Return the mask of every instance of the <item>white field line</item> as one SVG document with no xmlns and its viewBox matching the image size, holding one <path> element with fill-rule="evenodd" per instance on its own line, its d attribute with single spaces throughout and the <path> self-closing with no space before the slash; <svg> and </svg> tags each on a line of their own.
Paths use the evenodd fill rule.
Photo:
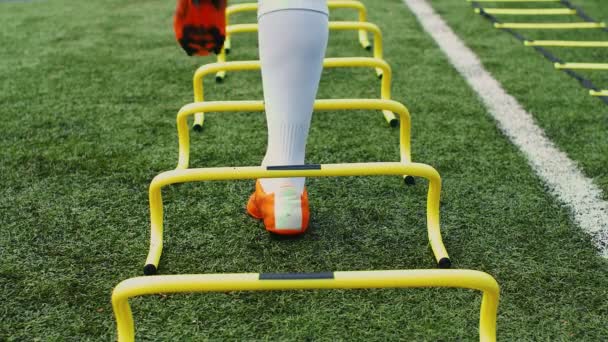
<svg viewBox="0 0 608 342">
<path fill-rule="evenodd" d="M 602 199 L 602 192 L 593 182 L 582 173 L 574 162 L 548 139 L 541 128 L 535 123 L 533 118 L 511 95 L 507 94 L 498 81 L 487 72 L 476 55 L 467 47 L 425 0 L 403 0 L 418 19 L 427 33 L 431 35 L 452 64 L 481 98 L 503 132 L 523 153 L 534 170 L 547 185 L 552 193 L 571 210 L 575 221 L 583 230 L 591 236 L 602 257 L 608 258 L 608 202 Z"/>
</svg>

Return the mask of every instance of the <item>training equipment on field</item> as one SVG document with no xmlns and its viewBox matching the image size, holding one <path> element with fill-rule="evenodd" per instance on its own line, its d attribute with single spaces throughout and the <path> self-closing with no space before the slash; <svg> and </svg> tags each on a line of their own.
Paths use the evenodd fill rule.
<svg viewBox="0 0 608 342">
<path fill-rule="evenodd" d="M 446 270 L 452 263 L 443 242 L 440 226 L 440 209 L 441 179 L 439 173 L 429 165 L 411 162 L 411 122 L 409 110 L 401 103 L 391 100 L 391 87 L 392 73 L 390 67 L 382 58 L 382 38 L 378 26 L 366 22 L 365 8 L 357 1 L 329 0 L 329 8 L 349 7 L 358 9 L 360 22 L 333 22 L 328 25 L 333 29 L 359 29 L 359 42 L 366 48 L 370 46 L 365 31 L 374 33 L 374 58 L 326 58 L 323 64 L 325 68 L 346 67 L 372 67 L 381 78 L 381 99 L 337 99 L 317 100 L 314 104 L 314 111 L 331 111 L 358 110 L 381 111 L 391 126 L 399 126 L 399 162 L 391 162 L 311 165 L 202 168 L 190 168 L 190 133 L 187 118 L 195 116 L 195 129 L 202 128 L 205 114 L 212 112 L 262 112 L 265 107 L 263 101 L 204 101 L 203 77 L 216 72 L 216 81 L 223 81 L 227 71 L 259 70 L 260 61 L 225 62 L 225 48 L 218 57 L 220 62 L 202 66 L 196 71 L 193 81 L 195 102 L 182 107 L 177 114 L 179 157 L 176 169 L 159 174 L 152 180 L 149 190 L 150 216 L 150 246 L 143 270 L 146 277 L 129 278 L 117 285 L 112 293 L 112 302 L 116 320 L 119 341 L 133 341 L 135 337 L 134 323 L 128 300 L 132 297 L 161 293 L 248 291 L 334 289 L 346 289 L 444 287 L 473 289 L 484 292 L 481 304 L 479 333 L 480 341 L 495 341 L 499 288 L 496 280 L 486 273 L 468 270 Z M 162 188 L 178 183 L 308 177 L 350 177 L 355 176 L 401 176 L 407 185 L 414 185 L 414 176 L 428 180 L 426 207 L 426 227 L 428 239 L 438 270 L 407 270 L 332 272 L 305 274 L 269 274 L 247 273 L 237 274 L 157 275 L 163 249 L 163 209 Z M 228 26 L 228 36 L 240 32 L 257 32 L 257 24 L 241 24 Z M 256 9 L 252 3 L 229 7 L 227 15 Z"/>
<path fill-rule="evenodd" d="M 608 70 L 608 63 L 555 63 L 554 65 L 556 69 L 561 69 L 582 70 Z"/>
<path fill-rule="evenodd" d="M 359 14 L 359 22 L 329 22 L 329 29 L 334 31 L 341 30 L 357 30 L 359 34 L 359 43 L 367 50 L 371 50 L 372 46 L 369 41 L 367 31 L 374 35 L 373 58 L 359 57 L 335 58 L 326 58 L 324 62 L 324 68 L 351 67 L 371 67 L 376 70 L 376 74 L 381 80 L 381 99 L 391 99 L 391 81 L 392 77 L 390 67 L 383 59 L 383 51 L 382 34 L 377 25 L 367 22 L 367 10 L 361 2 L 350 0 L 328 0 L 329 9 L 347 8 L 356 9 Z M 201 66 L 195 73 L 193 82 L 194 86 L 194 101 L 199 102 L 204 101 L 202 79 L 208 74 L 215 73 L 215 80 L 219 83 L 224 81 L 228 71 L 260 70 L 260 61 L 247 61 L 227 62 L 227 53 L 231 51 L 231 36 L 238 33 L 257 33 L 259 24 L 233 24 L 226 27 L 226 43 L 217 57 L 218 62 Z M 238 13 L 258 11 L 258 3 L 246 3 L 228 6 L 226 13 L 226 22 L 230 23 L 230 17 Z M 196 113 L 192 128 L 196 131 L 202 131 L 204 123 L 204 113 Z M 398 126 L 398 120 L 394 113 L 384 110 L 383 114 L 386 121 L 392 128 Z"/>
<path fill-rule="evenodd" d="M 608 47 L 608 41 L 580 41 L 546 40 L 534 40 L 530 41 L 524 41 L 524 46 L 533 46 L 556 47 L 587 47 L 591 48 L 602 47 Z"/>
<path fill-rule="evenodd" d="M 467 2 L 491 3 L 531 3 L 548 2 L 552 2 L 557 3 L 555 2 L 560 2 L 563 0 L 467 0 Z"/>
<path fill-rule="evenodd" d="M 603 96 L 608 97 L 608 90 L 604 90 L 598 91 L 591 90 L 590 93 L 590 95 L 595 96 Z"/>
<path fill-rule="evenodd" d="M 179 169 L 162 173 L 156 176 L 152 182 L 149 189 L 151 232 L 150 247 L 144 268 L 144 274 L 152 275 L 157 273 L 163 246 L 163 205 L 161 191 L 163 187 L 173 184 L 192 182 L 238 180 L 268 178 L 323 177 L 339 177 L 392 175 L 399 176 L 419 177 L 427 179 L 429 183 L 429 188 L 427 196 L 427 223 L 428 239 L 439 268 L 449 268 L 451 263 L 441 237 L 439 216 L 441 181 L 439 174 L 435 169 L 426 164 L 411 163 L 368 163 L 346 164 L 311 165 L 290 166 L 205 168 L 199 169 Z"/>
<path fill-rule="evenodd" d="M 138 277 L 125 280 L 115 287 L 112 294 L 112 304 L 116 319 L 119 342 L 129 342 L 135 339 L 135 331 L 133 318 L 128 299 L 139 296 L 157 294 L 204 292 L 257 291 L 309 290 L 322 289 L 366 289 L 389 288 L 424 288 L 431 287 L 472 289 L 483 292 L 479 322 L 479 341 L 496 341 L 496 322 L 499 297 L 499 286 L 494 278 L 483 272 L 468 270 L 396 270 L 394 271 L 367 271 L 333 272 L 310 274 L 272 274 L 258 273 L 182 275 Z"/>
<path fill-rule="evenodd" d="M 577 13 L 576 10 L 566 9 L 522 9 L 500 8 L 485 8 L 484 11 L 489 14 L 502 15 L 531 15 L 535 16 L 556 15 L 573 15 Z M 475 12 L 479 14 L 482 10 L 476 7 Z"/>
<path fill-rule="evenodd" d="M 392 74 L 390 66 L 384 60 L 364 57 L 347 57 L 345 58 L 325 58 L 323 65 L 324 68 L 370 68 L 379 69 L 383 76 L 381 79 L 381 99 L 391 100 L 391 88 Z M 260 61 L 240 61 L 236 62 L 213 63 L 204 65 L 198 68 L 194 75 L 193 81 L 194 93 L 194 102 L 204 102 L 203 80 L 205 76 L 216 72 L 220 70 L 229 71 L 240 71 L 259 70 L 261 66 Z M 386 121 L 391 127 L 395 127 L 399 124 L 397 118 L 394 113 L 388 110 L 383 110 L 382 112 Z M 194 122 L 193 129 L 197 131 L 201 131 L 204 123 L 204 113 L 196 113 Z"/>
<path fill-rule="evenodd" d="M 371 32 L 374 38 L 373 51 L 373 57 L 377 59 L 383 59 L 383 50 L 382 35 L 381 31 L 377 25 L 368 22 L 332 21 L 329 24 L 329 30 L 332 31 L 351 30 Z M 227 27 L 227 34 L 231 36 L 238 33 L 258 33 L 258 24 L 237 24 L 235 25 L 231 25 Z M 217 62 L 227 62 L 227 55 L 224 47 L 217 57 Z M 221 70 L 216 75 L 216 81 L 220 82 L 224 80 L 226 76 L 226 70 Z M 377 76 L 382 78 L 382 74 L 381 70 L 377 69 Z"/>
<path fill-rule="evenodd" d="M 344 8 L 357 10 L 358 14 L 358 21 L 362 23 L 367 22 L 367 11 L 364 5 L 360 1 L 346 0 L 328 0 L 327 3 L 329 9 L 331 10 Z M 229 5 L 226 11 L 226 22 L 228 26 L 231 21 L 230 17 L 238 13 L 251 12 L 256 12 L 258 9 L 258 2 L 254 3 L 248 3 Z M 367 31 L 362 29 L 358 30 L 358 37 L 360 45 L 367 50 L 371 50 L 371 44 L 368 38 Z M 225 53 L 229 54 L 232 48 L 230 33 L 226 35 L 226 40 L 224 45 Z"/>
<path fill-rule="evenodd" d="M 407 108 L 402 104 L 398 102 L 390 100 L 374 99 L 331 99 L 329 100 L 316 100 L 314 106 L 314 111 L 357 110 L 375 110 L 388 111 L 399 116 L 400 130 L 400 160 L 404 163 L 408 163 L 412 161 L 411 156 L 411 123 L 410 114 Z M 188 117 L 197 113 L 220 112 L 241 112 L 264 111 L 264 101 L 210 101 L 208 102 L 198 102 L 189 104 L 182 107 L 177 115 L 177 123 L 179 154 L 179 158 L 177 169 L 186 169 L 189 167 L 190 145 L 190 135 L 187 123 Z M 406 179 L 407 183 L 412 181 Z"/>
<path fill-rule="evenodd" d="M 608 41 L 595 40 L 589 41 L 563 40 L 538 40 L 530 39 L 518 30 L 551 30 L 556 32 L 576 30 L 595 30 L 608 32 L 606 23 L 597 21 L 588 16 L 581 8 L 574 5 L 568 0 L 466 0 L 474 6 L 474 11 L 492 22 L 494 27 L 508 32 L 525 45 L 533 48 L 547 59 L 552 62 L 557 70 L 562 70 L 567 74 L 578 81 L 585 88 L 589 90 L 589 94 L 598 98 L 608 105 L 608 93 L 603 91 L 589 80 L 573 70 L 608 70 L 608 63 L 570 63 L 564 62 L 546 49 L 550 47 L 569 48 L 608 48 Z M 578 22 L 502 22 L 496 16 L 575 16 L 583 20 Z M 559 4 L 561 8 L 489 8 L 482 6 L 482 3 L 552 3 Z"/>
<path fill-rule="evenodd" d="M 591 23 L 581 22 L 579 23 L 494 23 L 494 27 L 499 28 L 522 29 L 554 29 L 558 30 L 565 29 L 590 29 L 603 28 L 607 26 L 603 23 Z"/>
</svg>

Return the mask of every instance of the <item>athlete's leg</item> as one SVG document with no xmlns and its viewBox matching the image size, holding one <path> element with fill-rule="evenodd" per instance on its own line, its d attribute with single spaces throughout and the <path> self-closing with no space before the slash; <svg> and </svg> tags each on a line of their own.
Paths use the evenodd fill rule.
<svg viewBox="0 0 608 342">
<path fill-rule="evenodd" d="M 300 165 L 304 163 L 306 143 L 315 99 L 321 74 L 328 36 L 328 13 L 326 0 L 260 0 L 258 17 L 259 25 L 259 44 L 268 131 L 268 148 L 262 165 L 280 166 L 287 165 Z M 304 231 L 308 223 L 308 210 L 303 178 L 282 178 L 280 179 L 261 179 L 256 193 L 274 194 L 273 218 L 264 217 L 267 228 L 278 233 L 291 234 Z M 266 215 L 259 212 L 254 216 L 261 217 Z"/>
</svg>

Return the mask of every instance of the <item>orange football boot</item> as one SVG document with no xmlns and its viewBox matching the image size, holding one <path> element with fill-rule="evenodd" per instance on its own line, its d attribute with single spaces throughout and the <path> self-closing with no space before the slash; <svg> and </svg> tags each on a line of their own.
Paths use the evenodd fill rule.
<svg viewBox="0 0 608 342">
<path fill-rule="evenodd" d="M 212 52 L 219 54 L 225 41 L 226 29 L 226 24 L 225 13 L 227 4 L 227 0 L 178 0 L 174 18 L 174 29 L 177 40 L 188 55 L 192 55 L 205 56 Z"/>
<path fill-rule="evenodd" d="M 289 185 L 282 186 L 276 193 L 267 194 L 263 190 L 259 180 L 257 180 L 255 192 L 251 196 L 247 205 L 247 210 L 250 215 L 257 219 L 262 219 L 267 231 L 280 235 L 296 235 L 304 233 L 308 227 L 310 213 L 307 192 L 305 187 L 302 194 L 298 194 L 295 188 Z"/>
</svg>

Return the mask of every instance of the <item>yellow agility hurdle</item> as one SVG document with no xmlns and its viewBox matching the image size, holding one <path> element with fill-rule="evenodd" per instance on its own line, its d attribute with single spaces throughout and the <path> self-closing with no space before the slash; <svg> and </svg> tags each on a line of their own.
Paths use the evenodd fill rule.
<svg viewBox="0 0 608 342">
<path fill-rule="evenodd" d="M 486 13 L 496 15 L 532 15 L 536 16 L 553 15 L 573 15 L 577 14 L 577 11 L 572 9 L 557 9 L 545 8 L 527 9 L 505 8 L 474 8 L 475 13 L 480 14 L 482 10 Z"/>
<path fill-rule="evenodd" d="M 398 102 L 390 100 L 374 99 L 333 99 L 329 100 L 316 100 L 314 106 L 314 111 L 349 110 L 374 110 L 389 111 L 399 116 L 400 130 L 400 156 L 402 164 L 411 162 L 411 148 L 410 144 L 411 136 L 411 119 L 408 109 L 402 104 Z M 198 102 L 189 104 L 182 107 L 177 114 L 177 125 L 179 145 L 179 160 L 176 169 L 186 169 L 189 167 L 190 145 L 190 135 L 187 121 L 189 116 L 195 115 L 197 113 L 220 112 L 260 112 L 265 110 L 264 101 L 211 101 L 209 102 Z M 411 184 L 413 179 L 406 177 L 405 180 L 407 184 Z"/>
<path fill-rule="evenodd" d="M 360 1 L 348 0 L 329 0 L 327 3 L 330 10 L 342 8 L 358 10 L 358 22 L 367 22 L 367 11 L 365 6 Z M 258 3 L 245 3 L 241 4 L 229 5 L 226 10 L 226 25 L 229 26 L 231 21 L 230 16 L 238 13 L 247 12 L 256 12 L 258 9 Z M 371 50 L 371 44 L 368 38 L 367 31 L 363 30 L 359 30 L 358 35 L 360 45 L 367 50 Z M 229 54 L 231 50 L 231 41 L 230 34 L 227 34 L 224 46 L 226 53 Z"/>
<path fill-rule="evenodd" d="M 124 280 L 115 287 L 112 294 L 112 304 L 116 321 L 118 342 L 130 342 L 135 340 L 135 328 L 129 298 L 146 295 L 175 293 L 249 291 L 273 291 L 327 289 L 365 289 L 388 288 L 424 288 L 431 287 L 471 289 L 481 291 L 482 295 L 479 324 L 479 341 L 490 342 L 496 341 L 496 323 L 500 292 L 499 285 L 493 277 L 484 272 L 469 270 L 395 270 L 391 271 L 368 271 L 334 272 L 311 274 L 267 274 L 261 273 L 182 275 L 138 277 Z"/>
<path fill-rule="evenodd" d="M 349 30 L 361 30 L 373 33 L 374 38 L 373 51 L 373 57 L 377 59 L 383 59 L 383 50 L 382 35 L 381 31 L 377 25 L 367 22 L 355 22 L 346 21 L 342 22 L 329 22 L 329 29 L 334 31 Z M 233 35 L 239 33 L 253 33 L 258 32 L 258 24 L 237 24 L 226 27 L 227 35 Z M 218 55 L 217 58 L 217 62 L 226 62 L 227 58 L 225 46 Z M 216 75 L 216 80 L 220 81 L 224 80 L 226 76 L 226 70 L 220 70 Z M 378 77 L 382 77 L 382 69 L 376 69 Z"/>
<path fill-rule="evenodd" d="M 608 47 L 608 41 L 574 41 L 552 40 L 528 40 L 523 42 L 525 46 L 532 46 L 555 47 L 569 47 L 580 48 L 601 48 Z"/>
<path fill-rule="evenodd" d="M 560 69 L 561 70 L 565 69 L 576 70 L 608 70 L 608 63 L 555 63 L 554 65 L 556 69 Z"/>
<path fill-rule="evenodd" d="M 608 90 L 594 91 L 596 90 L 590 90 L 590 94 L 591 96 L 602 97 L 608 97 Z"/>
<path fill-rule="evenodd" d="M 575 23 L 494 23 L 494 28 L 517 29 L 561 29 L 565 30 L 572 29 L 588 29 L 605 28 L 606 24 L 602 22 L 577 22 Z"/>
<path fill-rule="evenodd" d="M 346 58 L 328 58 L 324 60 L 323 67 L 326 68 L 349 67 L 362 67 L 377 68 L 382 70 L 383 77 L 381 79 L 381 99 L 391 100 L 391 88 L 392 74 L 390 66 L 383 60 L 373 58 L 361 57 L 348 57 Z M 227 71 L 243 71 L 258 70 L 262 67 L 260 61 L 239 61 L 235 62 L 230 62 L 206 64 L 198 68 L 193 76 L 194 102 L 204 102 L 203 80 L 205 76 L 222 70 Z M 391 127 L 395 127 L 399 124 L 395 114 L 385 109 L 383 112 L 385 119 Z M 202 130 L 204 122 L 204 113 L 196 113 L 194 122 L 193 129 L 198 131 Z"/>
<path fill-rule="evenodd" d="M 435 169 L 428 165 L 416 163 L 394 163 L 363 163 L 289 166 L 249 167 L 232 167 L 189 169 L 177 169 L 159 174 L 152 181 L 149 188 L 150 216 L 151 227 L 150 246 L 144 269 L 144 274 L 149 275 L 156 274 L 163 249 L 163 211 L 162 188 L 169 185 L 190 182 L 238 180 L 269 178 L 318 177 L 336 177 L 393 175 L 398 176 L 406 175 L 424 178 L 429 181 L 429 186 L 427 198 L 427 228 L 429 242 L 439 268 L 449 268 L 451 263 L 441 237 L 439 212 L 440 204 L 441 182 L 440 175 Z"/>
</svg>

